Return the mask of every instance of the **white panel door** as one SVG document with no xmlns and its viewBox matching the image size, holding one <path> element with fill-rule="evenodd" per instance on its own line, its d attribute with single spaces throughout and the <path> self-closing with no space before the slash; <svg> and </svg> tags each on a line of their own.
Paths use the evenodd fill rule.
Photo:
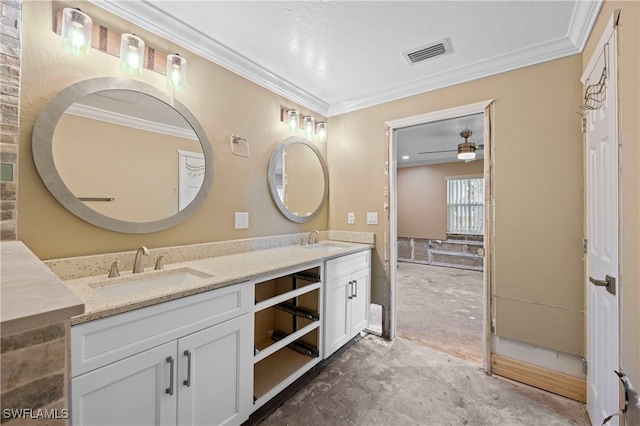
<svg viewBox="0 0 640 426">
<path fill-rule="evenodd" d="M 253 356 L 253 315 L 246 314 L 178 340 L 178 355 L 180 362 L 178 377 L 178 425 L 207 425 L 240 424 L 248 419 L 253 401 L 253 370 L 252 366 Z"/>
<path fill-rule="evenodd" d="M 614 371 L 619 368 L 618 313 L 618 143 L 617 133 L 616 48 L 615 32 L 611 32 L 607 38 L 608 47 L 594 51 L 598 59 L 590 62 L 592 68 L 586 70 L 590 83 L 599 82 L 606 63 L 608 77 L 606 81 L 606 99 L 598 109 L 589 111 L 586 118 L 587 214 L 587 275 L 586 283 L 587 305 L 587 358 L 588 362 L 587 383 L 587 408 L 592 423 L 600 425 L 606 417 L 619 411 L 619 380 Z M 608 281 L 616 281 L 610 286 L 614 294 L 602 285 Z M 614 417 L 609 424 L 618 425 L 618 418 Z"/>
<path fill-rule="evenodd" d="M 72 424 L 85 426 L 98 425 L 176 425 L 176 413 L 176 345 L 174 341 L 97 369 L 72 379 Z"/>
</svg>

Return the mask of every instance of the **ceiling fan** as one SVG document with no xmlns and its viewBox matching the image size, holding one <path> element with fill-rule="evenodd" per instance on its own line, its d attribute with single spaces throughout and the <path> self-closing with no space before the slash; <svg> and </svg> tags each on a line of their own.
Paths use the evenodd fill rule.
<svg viewBox="0 0 640 426">
<path fill-rule="evenodd" d="M 458 144 L 457 149 L 453 150 L 428 151 L 426 152 L 418 152 L 418 154 L 431 154 L 436 153 L 457 152 L 458 159 L 463 160 L 467 162 L 472 161 L 476 159 L 476 150 L 481 149 L 485 146 L 483 144 L 477 145 L 473 142 L 469 142 L 468 139 L 473 133 L 471 130 L 466 129 L 459 133 L 461 137 L 464 138 L 465 142 Z"/>
</svg>

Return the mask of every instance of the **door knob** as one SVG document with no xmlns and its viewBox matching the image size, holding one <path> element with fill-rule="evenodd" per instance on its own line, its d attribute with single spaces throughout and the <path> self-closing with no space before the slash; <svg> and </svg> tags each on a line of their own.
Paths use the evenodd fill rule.
<svg viewBox="0 0 640 426">
<path fill-rule="evenodd" d="M 609 276 L 611 275 L 606 275 L 605 280 L 599 280 L 592 278 L 594 277 L 589 277 L 589 281 L 593 284 L 597 286 L 601 286 L 605 287 L 608 292 L 613 295 L 617 294 L 616 293 L 616 281 L 615 277 Z"/>
</svg>

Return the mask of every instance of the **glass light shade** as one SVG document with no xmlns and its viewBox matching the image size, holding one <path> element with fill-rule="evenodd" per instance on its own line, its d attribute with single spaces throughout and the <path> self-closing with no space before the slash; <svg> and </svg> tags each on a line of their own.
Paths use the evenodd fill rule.
<svg viewBox="0 0 640 426">
<path fill-rule="evenodd" d="M 294 110 L 289 110 L 287 114 L 288 118 L 288 122 L 290 132 L 295 132 L 299 130 L 299 114 L 297 110 L 293 109 Z"/>
<path fill-rule="evenodd" d="M 475 144 L 466 142 L 458 145 L 458 151 L 457 158 L 461 160 L 470 160 L 475 159 L 476 155 L 475 152 L 476 148 Z"/>
<path fill-rule="evenodd" d="M 139 75 L 142 73 L 144 57 L 144 51 L 145 43 L 141 38 L 133 34 L 127 33 L 123 33 L 121 37 L 120 58 L 120 70 L 125 73 L 131 75 Z"/>
<path fill-rule="evenodd" d="M 166 83 L 168 88 L 183 92 L 186 88 L 186 69 L 187 63 L 186 59 L 176 54 L 168 54 L 167 58 Z"/>
<path fill-rule="evenodd" d="M 315 121 L 314 117 L 310 116 L 305 116 L 304 119 L 304 132 L 307 138 L 311 138 L 314 135 L 315 131 Z"/>
<path fill-rule="evenodd" d="M 318 139 L 318 140 L 323 142 L 326 141 L 327 136 L 326 129 L 326 123 L 324 122 L 318 122 L 316 126 L 316 135 Z"/>
<path fill-rule="evenodd" d="M 92 20 L 89 16 L 78 9 L 68 8 L 63 8 L 61 32 L 62 40 L 62 46 L 63 50 L 76 56 L 81 57 L 86 57 L 90 54 L 92 35 Z"/>
</svg>

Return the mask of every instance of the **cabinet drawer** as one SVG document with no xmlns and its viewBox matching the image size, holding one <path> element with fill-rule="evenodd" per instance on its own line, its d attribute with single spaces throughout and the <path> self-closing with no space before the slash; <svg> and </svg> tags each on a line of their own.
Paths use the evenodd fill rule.
<svg viewBox="0 0 640 426">
<path fill-rule="evenodd" d="M 246 282 L 167 302 L 78 325 L 71 328 L 71 366 L 72 378 L 87 372 L 202 329 L 222 322 L 251 311 L 253 303 L 253 286 Z"/>
<path fill-rule="evenodd" d="M 370 249 L 365 251 L 359 252 L 326 261 L 326 271 L 325 282 L 328 282 L 336 278 L 359 270 L 370 266 L 370 259 L 371 253 Z"/>
</svg>

